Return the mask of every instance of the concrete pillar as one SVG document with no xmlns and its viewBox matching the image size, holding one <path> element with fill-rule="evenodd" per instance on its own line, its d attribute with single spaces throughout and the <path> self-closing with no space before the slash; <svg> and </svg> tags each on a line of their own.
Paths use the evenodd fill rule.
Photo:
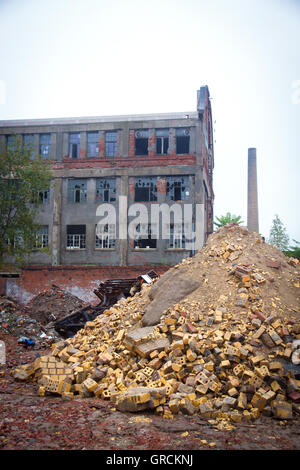
<svg viewBox="0 0 300 470">
<path fill-rule="evenodd" d="M 52 265 L 55 266 L 61 264 L 61 222 L 62 200 L 62 178 L 55 178 L 53 181 L 53 211 L 52 246 Z"/>
<path fill-rule="evenodd" d="M 119 232 L 120 230 L 120 226 L 123 233 L 119 233 L 120 253 L 120 266 L 127 266 L 128 242 L 128 229 L 127 231 L 128 223 L 128 176 L 126 175 L 121 176 L 120 193 L 121 198 L 119 200 Z"/>
<path fill-rule="evenodd" d="M 249 231 L 254 231 L 259 232 L 258 207 L 257 181 L 257 173 L 256 152 L 256 148 L 249 148 L 248 151 L 248 195 L 247 218 L 247 226 Z"/>
<path fill-rule="evenodd" d="M 56 158 L 56 133 L 51 133 L 50 148 L 50 153 L 49 157 L 51 160 L 55 160 Z"/>
</svg>

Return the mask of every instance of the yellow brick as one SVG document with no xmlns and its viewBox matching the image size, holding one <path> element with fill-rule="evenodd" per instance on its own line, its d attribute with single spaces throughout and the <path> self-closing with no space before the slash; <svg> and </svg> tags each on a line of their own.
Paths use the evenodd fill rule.
<svg viewBox="0 0 300 470">
<path fill-rule="evenodd" d="M 172 367 L 173 371 L 178 372 L 182 369 L 182 365 L 177 363 L 172 363 Z"/>
<path fill-rule="evenodd" d="M 87 389 L 88 391 L 92 392 L 98 387 L 98 383 L 92 379 L 90 378 L 86 379 L 83 383 L 83 384 Z"/>
<path fill-rule="evenodd" d="M 188 361 L 192 362 L 196 360 L 197 356 L 197 354 L 189 349 L 188 349 L 186 354 Z"/>
</svg>

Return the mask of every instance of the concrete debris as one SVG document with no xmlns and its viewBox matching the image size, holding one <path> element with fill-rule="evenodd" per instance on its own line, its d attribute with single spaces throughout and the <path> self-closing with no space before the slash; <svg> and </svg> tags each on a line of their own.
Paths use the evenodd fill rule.
<svg viewBox="0 0 300 470">
<path fill-rule="evenodd" d="M 53 344 L 51 354 L 28 365 L 18 367 L 14 373 L 17 380 L 33 380 L 40 386 L 38 394 L 53 393 L 66 397 L 96 397 L 111 401 L 117 410 L 134 412 L 149 409 L 169 419 L 177 414 L 200 415 L 206 418 L 220 420 L 219 429 L 228 427 L 228 421 L 235 423 L 257 419 L 262 414 L 281 420 L 290 420 L 298 413 L 300 385 L 300 352 L 299 293 L 294 284 L 299 277 L 299 266 L 289 264 L 279 251 L 262 242 L 258 234 L 250 234 L 245 228 L 229 225 L 213 234 L 206 246 L 195 255 L 173 268 L 152 286 L 145 283 L 134 297 L 123 298 L 84 326 L 74 337 Z M 200 287 L 195 289 L 179 301 L 175 301 L 171 285 L 177 286 L 175 279 L 189 278 L 200 280 Z M 158 321 L 155 313 L 155 324 L 144 326 L 143 314 L 150 311 L 151 302 L 158 301 L 163 298 L 163 307 Z M 267 260 L 278 261 L 276 265 L 272 264 L 272 278 L 266 266 Z M 244 300 L 237 305 L 236 298 Z"/>
</svg>

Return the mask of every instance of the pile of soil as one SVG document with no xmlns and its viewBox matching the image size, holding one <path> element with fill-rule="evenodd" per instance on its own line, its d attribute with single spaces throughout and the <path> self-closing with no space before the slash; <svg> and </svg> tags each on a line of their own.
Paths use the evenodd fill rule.
<svg viewBox="0 0 300 470">
<path fill-rule="evenodd" d="M 192 258 L 187 258 L 180 264 L 167 271 L 150 291 L 149 296 L 149 305 L 146 310 L 143 320 L 144 325 L 152 325 L 159 322 L 162 312 L 181 299 L 186 298 L 200 303 L 201 312 L 205 314 L 219 305 L 219 299 L 221 295 L 226 297 L 226 307 L 237 314 L 245 310 L 236 308 L 236 287 L 231 274 L 234 272 L 234 267 L 238 265 L 244 265 L 251 268 L 253 272 L 261 275 L 265 282 L 259 283 L 261 300 L 260 309 L 267 316 L 272 314 L 281 317 L 290 315 L 293 319 L 299 319 L 300 305 L 300 267 L 299 260 L 287 257 L 278 249 L 264 242 L 259 235 L 235 224 L 227 224 L 209 237 L 206 246 Z"/>
<path fill-rule="evenodd" d="M 164 274 L 153 286 L 144 286 L 137 295 L 121 300 L 93 321 L 89 322 L 73 338 L 54 344 L 51 355 L 17 370 L 16 377 L 36 381 L 40 386 L 38 394 L 58 393 L 65 397 L 97 397 L 111 400 L 120 411 L 136 411 L 152 409 L 167 418 L 172 418 L 176 414 L 199 414 L 204 417 L 215 418 L 219 429 L 225 429 L 229 422 L 237 422 L 257 419 L 261 414 L 283 420 L 296 420 L 300 412 L 300 380 L 299 261 L 285 257 L 278 249 L 266 244 L 260 236 L 234 224 L 229 224 L 210 236 L 206 246 L 192 258 L 187 258 Z M 64 369 L 66 375 L 62 382 L 57 375 L 59 369 Z"/>
<path fill-rule="evenodd" d="M 36 319 L 40 324 L 44 325 L 64 317 L 85 306 L 87 304 L 77 297 L 65 291 L 59 287 L 53 284 L 51 289 L 43 291 L 31 300 L 27 306 L 30 312 L 30 316 Z"/>
</svg>

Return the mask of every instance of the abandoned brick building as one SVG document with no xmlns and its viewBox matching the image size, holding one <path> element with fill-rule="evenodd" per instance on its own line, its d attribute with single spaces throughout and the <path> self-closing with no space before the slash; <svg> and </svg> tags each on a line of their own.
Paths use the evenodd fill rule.
<svg viewBox="0 0 300 470">
<path fill-rule="evenodd" d="M 32 251 L 31 265 L 47 265 L 51 266 L 70 265 L 130 266 L 161 265 L 169 266 L 192 254 L 191 246 L 187 248 L 184 233 L 170 222 L 168 240 L 153 236 L 159 230 L 149 221 L 146 237 L 132 239 L 120 236 L 120 225 L 127 227 L 130 222 L 130 205 L 137 203 L 149 206 L 155 204 L 189 204 L 192 208 L 192 223 L 194 223 L 196 204 L 200 209 L 201 246 L 212 231 L 213 205 L 214 197 L 212 183 L 214 159 L 211 105 L 207 85 L 197 90 L 197 108 L 195 112 L 185 112 L 138 115 L 20 120 L 0 121 L 0 145 L 2 150 L 9 146 L 14 136 L 21 136 L 23 145 L 33 148 L 32 159 L 38 154 L 51 161 L 53 175 L 50 190 L 40 193 L 42 203 L 38 211 L 37 221 L 41 226 L 38 245 L 49 248 L 48 252 Z M 97 208 L 104 203 L 114 206 L 118 215 L 116 226 L 107 224 L 102 233 L 96 232 L 96 225 L 99 219 Z"/>
</svg>

